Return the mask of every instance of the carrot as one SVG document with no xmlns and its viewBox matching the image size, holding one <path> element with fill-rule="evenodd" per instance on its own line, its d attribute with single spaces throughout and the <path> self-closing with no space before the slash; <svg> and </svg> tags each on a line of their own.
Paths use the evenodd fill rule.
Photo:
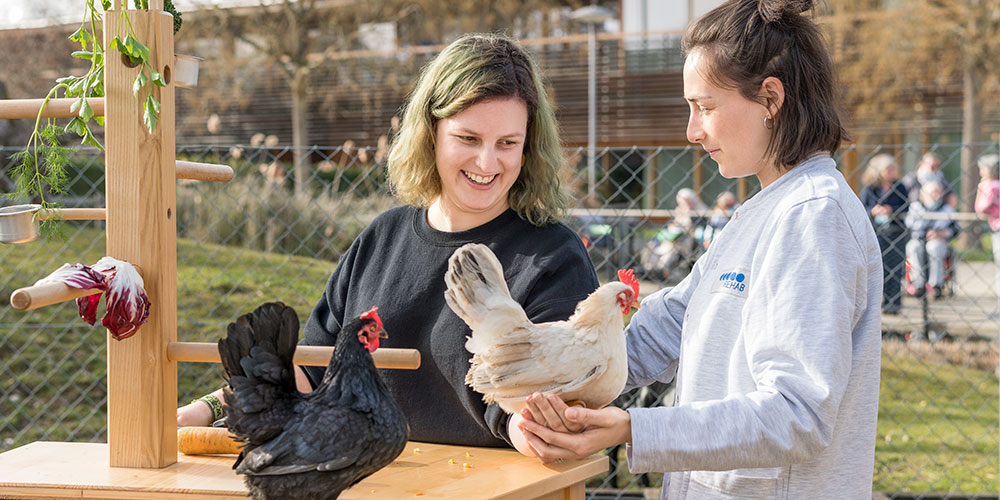
<svg viewBox="0 0 1000 500">
<path fill-rule="evenodd" d="M 206 454 L 240 454 L 240 444 L 232 434 L 225 427 L 178 427 L 178 451 L 187 455 Z"/>
</svg>

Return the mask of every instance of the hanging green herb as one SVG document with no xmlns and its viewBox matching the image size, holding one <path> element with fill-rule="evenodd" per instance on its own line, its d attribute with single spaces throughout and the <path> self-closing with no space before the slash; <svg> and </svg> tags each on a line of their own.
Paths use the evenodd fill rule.
<svg viewBox="0 0 1000 500">
<path fill-rule="evenodd" d="M 115 50 L 128 60 L 129 67 L 141 66 L 138 74 L 133 82 L 133 95 L 143 104 L 143 122 L 150 133 L 155 132 L 161 105 L 153 95 L 153 86 L 167 86 L 162 76 L 150 63 L 150 49 L 138 40 L 127 10 L 123 8 L 117 13 L 120 17 L 119 30 L 105 47 L 98 43 L 98 32 L 102 25 L 102 15 L 112 8 L 110 0 L 100 0 L 101 11 L 91 0 L 83 0 L 85 7 L 84 17 L 80 27 L 68 38 L 80 44 L 80 49 L 71 53 L 73 57 L 89 61 L 91 66 L 84 75 L 59 78 L 45 97 L 25 149 L 11 156 L 15 164 L 10 174 L 16 185 L 16 192 L 5 194 L 8 199 L 30 199 L 37 196 L 41 205 L 41 211 L 48 214 L 41 222 L 41 230 L 51 234 L 56 225 L 51 211 L 61 205 L 46 199 L 46 193 L 59 194 L 64 192 L 66 185 L 69 149 L 62 146 L 59 139 L 64 133 L 73 133 L 81 137 L 81 143 L 103 150 L 103 146 L 95 137 L 90 127 L 91 121 L 103 127 L 103 117 L 96 116 L 87 99 L 106 96 L 103 75 L 107 52 Z M 58 126 L 52 118 L 42 118 L 43 111 L 51 99 L 61 97 L 75 98 L 70 110 L 77 115 L 63 127 Z M 181 17 L 170 0 L 164 0 L 164 9 L 174 15 L 174 34 L 181 26 Z M 148 9 L 148 0 L 134 0 L 138 9 Z"/>
<path fill-rule="evenodd" d="M 179 31 L 182 23 L 182 18 L 181 13 L 177 11 L 171 0 L 164 0 L 164 11 L 173 15 L 173 30 L 175 34 Z M 135 0 L 136 9 L 148 10 L 148 0 Z"/>
</svg>

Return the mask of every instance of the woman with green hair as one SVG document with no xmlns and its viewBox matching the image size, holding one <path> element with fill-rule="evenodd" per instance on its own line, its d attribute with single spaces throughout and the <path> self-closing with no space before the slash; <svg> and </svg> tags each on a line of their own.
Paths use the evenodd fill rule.
<svg viewBox="0 0 1000 500">
<path fill-rule="evenodd" d="M 424 68 L 406 106 L 398 135 L 394 138 L 388 158 L 388 175 L 395 194 L 404 204 L 381 214 L 361 233 L 341 259 L 305 326 L 304 345 L 333 345 L 344 318 L 356 317 L 377 305 L 389 337 L 382 346 L 419 349 L 423 360 L 417 371 L 381 370 L 381 375 L 408 419 L 411 440 L 474 446 L 513 446 L 531 456 L 515 421 L 494 405 L 488 405 L 464 383 L 471 355 L 463 347 L 470 330 L 444 303 L 446 262 L 457 247 L 474 242 L 490 246 L 504 268 L 511 294 L 534 322 L 568 319 L 577 304 L 599 285 L 584 244 L 571 229 L 558 222 L 569 201 L 557 178 L 563 161 L 556 120 L 536 63 L 514 40 L 499 34 L 468 34 L 451 43 Z M 211 418 L 211 405 L 197 401 L 178 410 L 178 425 L 206 425 Z M 323 379 L 324 367 L 302 367 L 296 372 L 300 391 L 310 391 Z"/>
</svg>

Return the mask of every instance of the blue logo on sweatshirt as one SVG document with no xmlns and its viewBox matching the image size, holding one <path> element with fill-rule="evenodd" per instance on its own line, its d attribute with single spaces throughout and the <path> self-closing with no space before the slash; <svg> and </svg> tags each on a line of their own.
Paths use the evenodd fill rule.
<svg viewBox="0 0 1000 500">
<path fill-rule="evenodd" d="M 739 292 L 745 291 L 748 283 L 745 274 L 733 271 L 722 274 L 719 279 L 721 283 L 721 288 Z"/>
</svg>

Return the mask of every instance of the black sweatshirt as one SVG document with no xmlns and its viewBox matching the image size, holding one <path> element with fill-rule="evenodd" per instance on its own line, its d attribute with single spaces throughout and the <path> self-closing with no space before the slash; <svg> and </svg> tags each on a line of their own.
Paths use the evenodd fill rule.
<svg viewBox="0 0 1000 500">
<path fill-rule="evenodd" d="M 534 323 L 568 319 L 577 304 L 599 285 L 591 262 L 579 237 L 563 224 L 534 227 L 510 209 L 488 223 L 466 231 L 451 233 L 438 231 L 428 226 L 425 209 L 407 206 L 394 208 L 378 216 L 356 239 L 340 261 L 305 326 L 303 345 L 333 345 L 345 316 L 357 317 L 377 305 L 388 336 L 379 347 L 415 348 L 422 354 L 419 370 L 380 370 L 381 375 L 408 419 L 411 440 L 471 446 L 508 446 L 507 417 L 496 405 L 487 406 L 480 395 L 464 384 L 471 354 L 463 347 L 471 329 L 446 306 L 444 276 L 449 258 L 460 245 L 473 242 L 487 244 L 500 260 L 512 298 L 523 306 L 527 315 Z M 322 378 L 325 367 L 303 367 L 314 388 Z"/>
</svg>

